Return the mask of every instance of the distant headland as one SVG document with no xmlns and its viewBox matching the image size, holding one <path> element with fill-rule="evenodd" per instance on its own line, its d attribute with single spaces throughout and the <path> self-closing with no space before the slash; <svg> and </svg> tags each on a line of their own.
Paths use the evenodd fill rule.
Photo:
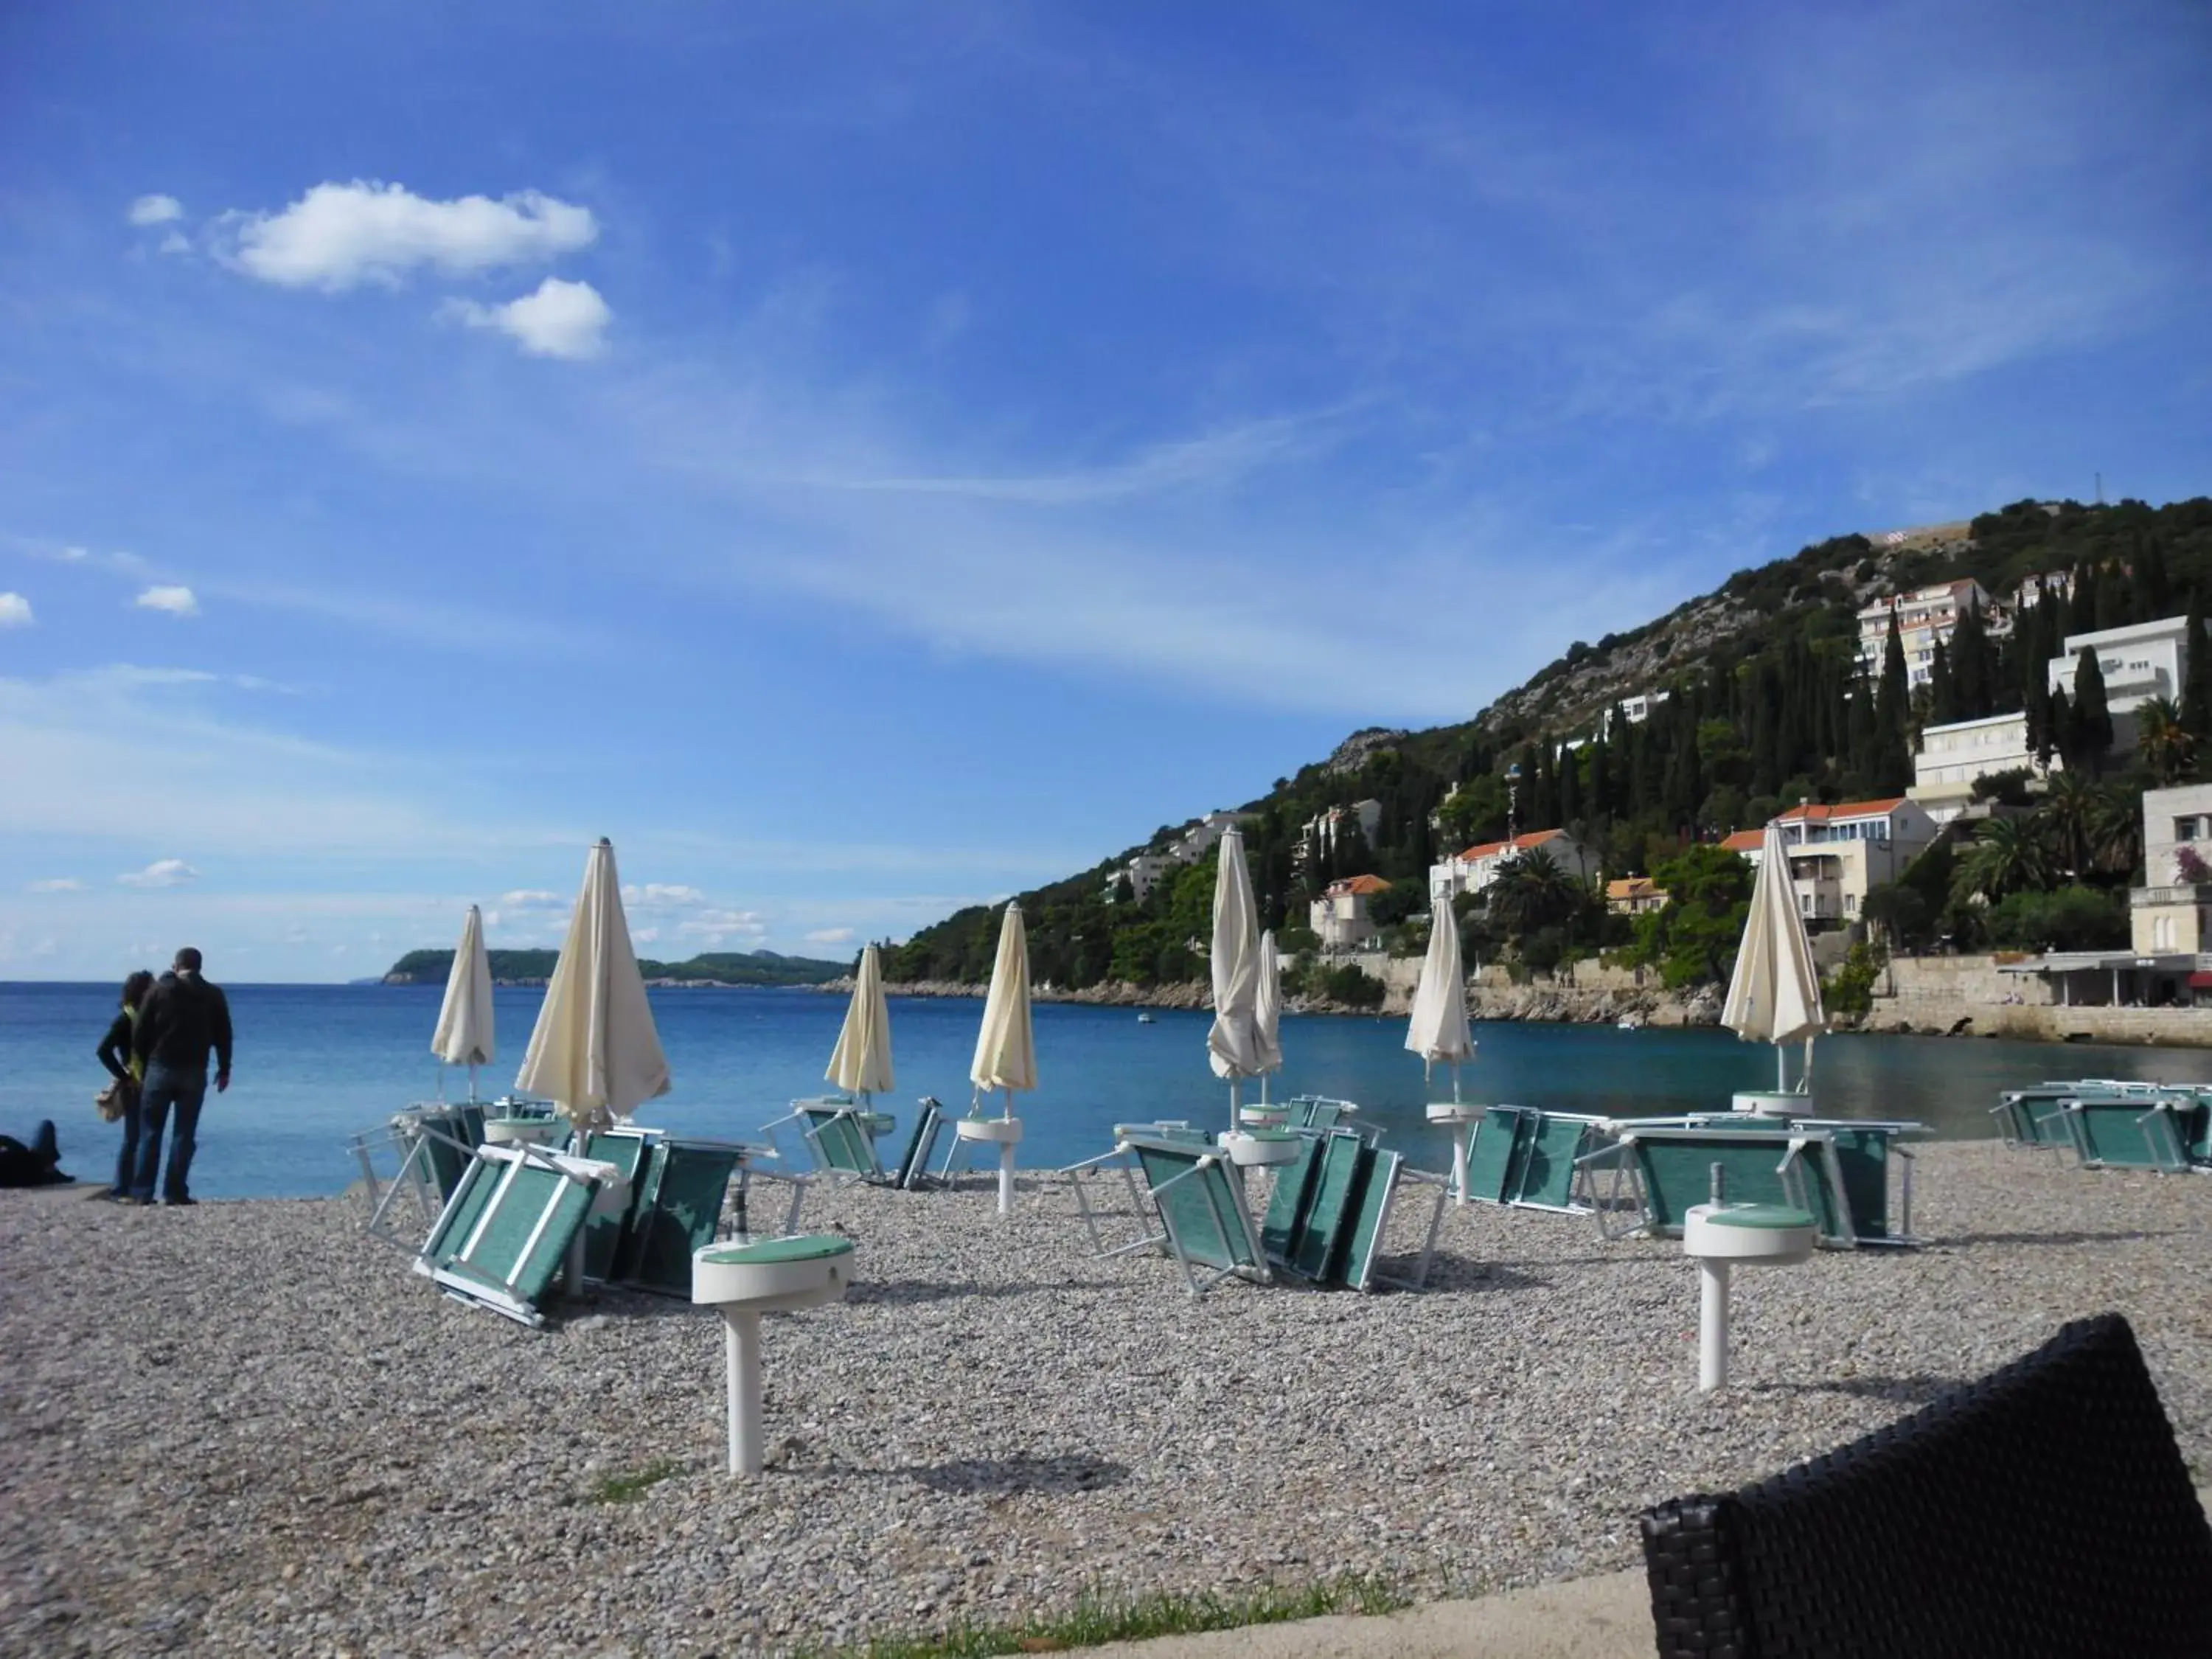
<svg viewBox="0 0 2212 1659">
<path fill-rule="evenodd" d="M 787 956 L 764 950 L 752 952 L 716 952 L 702 954 L 679 963 L 640 959 L 639 969 L 648 984 L 706 988 L 815 986 L 852 973 L 853 963 Z M 488 953 L 493 981 L 502 986 L 540 986 L 549 981 L 559 957 L 554 950 L 490 949 Z M 381 978 L 385 985 L 442 984 L 450 974 L 453 955 L 452 949 L 422 949 L 405 953 Z"/>
</svg>

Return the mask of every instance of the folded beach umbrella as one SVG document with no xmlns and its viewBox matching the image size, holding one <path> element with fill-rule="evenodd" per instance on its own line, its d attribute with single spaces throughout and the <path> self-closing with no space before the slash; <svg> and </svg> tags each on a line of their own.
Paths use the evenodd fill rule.
<svg viewBox="0 0 2212 1659">
<path fill-rule="evenodd" d="M 1806 1045 L 1806 1066 L 1801 1088 L 1809 1080 L 1812 1039 L 1826 1029 L 1818 976 L 1801 916 L 1780 823 L 1769 822 L 1764 833 L 1761 860 L 1722 1018 L 1742 1040 L 1772 1042 L 1777 1049 L 1778 1089 L 1785 1086 L 1786 1045 L 1802 1040 Z"/>
<path fill-rule="evenodd" d="M 1279 965 L 1273 933 L 1267 931 L 1261 934 L 1258 954 L 1258 982 L 1255 1006 L 1255 1022 L 1262 1104 L 1267 1100 L 1267 1076 L 1281 1068 L 1283 1058 L 1279 1042 L 1281 995 Z"/>
<path fill-rule="evenodd" d="M 1260 974 L 1256 913 L 1240 830 L 1231 827 L 1220 840 L 1213 905 L 1211 975 L 1215 1014 L 1206 1041 L 1212 1073 L 1231 1081 L 1231 1127 L 1238 1127 L 1238 1080 L 1261 1073 L 1257 1019 Z"/>
<path fill-rule="evenodd" d="M 603 838 L 589 854 L 582 888 L 515 1085 L 518 1091 L 549 1096 L 579 1129 L 602 1128 L 629 1115 L 639 1103 L 668 1092 L 672 1082 L 623 909 L 613 849 Z"/>
<path fill-rule="evenodd" d="M 472 904 L 468 909 L 461 937 L 456 948 L 431 1047 L 446 1066 L 467 1066 L 470 1076 L 470 1100 L 476 1099 L 476 1071 L 495 1057 L 493 989 L 479 908 Z"/>
<path fill-rule="evenodd" d="M 1425 1079 L 1431 1073 L 1434 1063 L 1441 1061 L 1450 1066 L 1454 1102 L 1459 1100 L 1459 1065 L 1473 1055 L 1475 1045 L 1470 1030 L 1456 919 L 1448 902 L 1435 906 L 1429 944 L 1413 1006 L 1405 1048 L 1425 1059 Z"/>
<path fill-rule="evenodd" d="M 1036 1089 L 1037 1079 L 1030 1007 L 1029 965 L 1024 926 L 1018 903 L 1009 903 L 1004 914 L 1001 933 L 970 1073 L 976 1107 L 986 1092 L 1002 1091 L 1006 1099 L 1002 1115 L 1011 1119 L 1012 1092 Z"/>
<path fill-rule="evenodd" d="M 889 1092 L 894 1085 L 887 1002 L 884 990 L 878 945 L 865 946 L 855 977 L 854 992 L 825 1077 L 836 1086 L 865 1102 L 873 1094 Z"/>
</svg>

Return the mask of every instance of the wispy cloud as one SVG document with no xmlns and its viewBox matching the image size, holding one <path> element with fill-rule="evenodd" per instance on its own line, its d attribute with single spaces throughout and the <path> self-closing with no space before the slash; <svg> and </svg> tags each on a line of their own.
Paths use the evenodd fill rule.
<svg viewBox="0 0 2212 1659">
<path fill-rule="evenodd" d="M 733 942 L 750 945 L 766 935 L 769 928 L 761 914 L 750 910 L 709 909 L 682 921 L 675 928 L 676 936 L 712 950 Z"/>
<path fill-rule="evenodd" d="M 804 933 L 803 938 L 805 943 L 819 945 L 836 945 L 849 943 L 855 936 L 854 929 L 848 926 L 813 930 Z"/>
<path fill-rule="evenodd" d="M 173 197 L 164 194 L 149 194 L 135 198 L 127 210 L 126 218 L 131 226 L 143 228 L 156 226 L 173 222 L 184 217 L 183 205 Z"/>
<path fill-rule="evenodd" d="M 30 627 L 34 620 L 33 607 L 28 599 L 17 592 L 0 592 L 0 629 Z"/>
<path fill-rule="evenodd" d="M 502 911 L 522 911 L 565 908 L 569 902 L 558 893 L 549 890 L 513 890 L 501 895 L 497 902 Z"/>
<path fill-rule="evenodd" d="M 117 881 L 123 885 L 141 888 L 169 888 L 198 879 L 199 872 L 183 860 L 173 858 L 155 860 L 141 870 L 118 875 Z"/>
<path fill-rule="evenodd" d="M 74 878 L 58 878 L 33 881 L 26 884 L 26 890 L 33 893 L 78 892 L 85 890 L 86 884 Z"/>
<path fill-rule="evenodd" d="M 134 602 L 138 608 L 150 610 L 180 617 L 196 617 L 199 612 L 199 605 L 193 590 L 186 586 L 164 584 L 147 587 L 138 593 Z"/>
<path fill-rule="evenodd" d="M 227 261 L 252 276 L 279 285 L 341 291 L 368 282 L 393 287 L 421 268 L 460 276 L 507 266 L 539 264 L 591 245 L 599 229 L 591 210 L 531 189 L 495 200 L 478 194 L 446 200 L 422 198 L 395 182 L 320 183 L 279 213 L 231 213 L 221 226 L 229 240 Z"/>
<path fill-rule="evenodd" d="M 625 884 L 621 890 L 624 903 L 642 908 L 677 908 L 704 905 L 707 896 L 700 889 L 690 885 L 648 883 L 641 884 Z"/>
</svg>

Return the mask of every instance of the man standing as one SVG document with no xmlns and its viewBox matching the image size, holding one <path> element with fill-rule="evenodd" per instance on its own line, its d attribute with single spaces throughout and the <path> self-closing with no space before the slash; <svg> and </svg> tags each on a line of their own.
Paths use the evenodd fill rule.
<svg viewBox="0 0 2212 1659">
<path fill-rule="evenodd" d="M 161 976 L 144 1002 L 133 1036 L 133 1051 L 144 1064 L 141 1098 L 142 1131 L 131 1202 L 151 1205 L 160 1164 L 163 1126 L 173 1104 L 176 1111 L 176 1126 L 162 1192 L 165 1202 L 174 1206 L 193 1204 L 186 1185 L 198 1121 L 206 1091 L 208 1059 L 211 1048 L 216 1060 L 216 1086 L 219 1093 L 228 1088 L 232 1056 L 232 1026 L 224 993 L 201 977 L 202 957 L 198 950 L 187 946 L 176 952 L 173 969 Z"/>
</svg>

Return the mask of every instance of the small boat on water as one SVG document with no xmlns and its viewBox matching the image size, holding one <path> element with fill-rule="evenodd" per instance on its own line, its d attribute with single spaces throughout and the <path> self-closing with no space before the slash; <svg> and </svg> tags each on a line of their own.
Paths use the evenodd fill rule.
<svg viewBox="0 0 2212 1659">
<path fill-rule="evenodd" d="M 1157 1023 L 1155 1014 L 1150 1011 L 1139 1011 L 1137 1016 L 1137 1023 L 1149 1024 Z"/>
<path fill-rule="evenodd" d="M 1633 1015 L 1625 1015 L 1616 1022 L 1617 1029 L 1626 1031 L 1632 1031 L 1641 1029 L 1642 1022 Z"/>
</svg>

